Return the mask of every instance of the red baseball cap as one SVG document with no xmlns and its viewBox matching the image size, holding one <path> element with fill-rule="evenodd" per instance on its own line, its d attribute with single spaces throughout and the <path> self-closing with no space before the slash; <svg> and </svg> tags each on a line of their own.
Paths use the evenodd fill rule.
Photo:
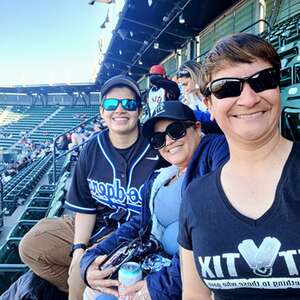
<svg viewBox="0 0 300 300">
<path fill-rule="evenodd" d="M 164 75 L 166 74 L 166 70 L 165 69 L 162 65 L 158 64 L 160 65 L 154 65 L 150 68 L 149 73 L 152 74 L 157 74 Z"/>
</svg>

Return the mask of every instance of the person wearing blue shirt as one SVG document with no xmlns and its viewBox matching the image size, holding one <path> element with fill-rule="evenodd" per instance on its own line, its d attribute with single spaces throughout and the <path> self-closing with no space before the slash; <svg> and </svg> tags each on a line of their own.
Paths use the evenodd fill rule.
<svg viewBox="0 0 300 300">
<path fill-rule="evenodd" d="M 228 157 L 228 148 L 224 136 L 213 135 L 203 136 L 201 132 L 201 125 L 196 119 L 193 111 L 187 106 L 178 101 L 164 101 L 157 106 L 152 117 L 143 125 L 142 134 L 149 139 L 152 148 L 159 150 L 160 155 L 172 165 L 154 172 L 145 183 L 142 196 L 142 214 L 121 225 L 118 229 L 102 242 L 95 247 L 87 250 L 81 259 L 81 275 L 85 282 L 90 287 L 85 290 L 84 299 L 117 299 L 114 297 L 125 297 L 129 295 L 137 299 L 158 299 L 162 300 L 181 299 L 181 286 L 177 238 L 179 210 L 181 203 L 181 194 L 195 177 L 202 176 L 221 165 Z M 114 279 L 106 279 L 110 274 L 117 272 L 115 268 L 101 270 L 101 266 L 109 254 L 125 240 L 132 241 L 148 228 L 147 232 L 155 237 L 161 244 L 165 255 L 172 259 L 171 265 L 162 267 L 159 271 L 151 273 L 141 281 L 126 289 L 123 293 L 119 294 L 117 289 L 119 282 Z M 189 170 L 189 177 L 184 176 L 187 169 Z"/>
</svg>

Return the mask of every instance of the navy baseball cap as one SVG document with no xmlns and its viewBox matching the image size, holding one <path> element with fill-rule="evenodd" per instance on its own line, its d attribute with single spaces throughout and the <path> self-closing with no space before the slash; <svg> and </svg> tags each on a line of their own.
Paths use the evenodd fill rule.
<svg viewBox="0 0 300 300">
<path fill-rule="evenodd" d="M 179 101 L 163 101 L 157 105 L 151 117 L 144 124 L 142 128 L 142 134 L 146 137 L 150 137 L 153 133 L 153 129 L 155 124 L 158 120 L 165 119 L 184 121 L 191 121 L 195 122 L 197 121 L 194 113 L 192 109 L 188 106 L 184 104 Z"/>
<path fill-rule="evenodd" d="M 101 88 L 101 102 L 104 95 L 105 95 L 113 88 L 119 86 L 123 86 L 128 88 L 132 90 L 135 94 L 137 98 L 137 100 L 140 100 L 141 98 L 141 92 L 137 83 L 131 77 L 123 75 L 118 75 L 109 79 L 105 82 Z"/>
</svg>

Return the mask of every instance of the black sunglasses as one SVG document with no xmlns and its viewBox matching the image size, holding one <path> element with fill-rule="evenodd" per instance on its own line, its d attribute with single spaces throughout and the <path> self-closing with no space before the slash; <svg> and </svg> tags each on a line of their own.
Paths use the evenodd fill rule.
<svg viewBox="0 0 300 300">
<path fill-rule="evenodd" d="M 183 71 L 178 71 L 177 73 L 177 77 L 180 78 L 185 77 L 189 77 L 190 78 L 191 77 L 190 73 L 186 70 L 181 70 Z"/>
<path fill-rule="evenodd" d="M 208 85 L 204 93 L 204 96 L 208 96 L 212 94 L 218 99 L 221 99 L 231 97 L 235 97 L 240 96 L 241 92 L 242 92 L 244 83 L 247 82 L 253 90 L 257 93 L 270 89 L 274 89 L 279 85 L 280 79 L 280 73 L 278 69 L 273 68 L 269 68 L 258 72 L 248 77 L 244 78 L 220 78 L 213 81 Z"/>
<path fill-rule="evenodd" d="M 166 142 L 166 135 L 168 135 L 171 139 L 176 140 L 177 140 L 185 136 L 187 132 L 186 129 L 195 125 L 195 122 L 189 121 L 175 121 L 168 125 L 165 131 L 163 132 L 157 132 L 153 133 L 149 140 L 151 147 L 156 150 L 160 149 L 164 147 Z"/>
<path fill-rule="evenodd" d="M 125 98 L 123 99 L 109 98 L 105 98 L 102 103 L 102 107 L 107 111 L 115 111 L 120 103 L 121 103 L 123 109 L 129 111 L 135 111 L 139 107 L 139 103 L 134 99 L 129 99 Z"/>
</svg>

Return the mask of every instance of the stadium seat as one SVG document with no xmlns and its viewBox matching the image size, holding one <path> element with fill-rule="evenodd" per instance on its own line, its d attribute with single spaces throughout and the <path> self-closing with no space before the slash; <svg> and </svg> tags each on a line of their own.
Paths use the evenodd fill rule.
<svg viewBox="0 0 300 300">
<path fill-rule="evenodd" d="M 290 86 L 283 89 L 281 95 L 282 93 L 282 105 L 281 126 L 282 135 L 291 140 L 300 141 L 300 84 L 295 84 Z"/>
<path fill-rule="evenodd" d="M 19 219 L 20 221 L 27 220 L 39 220 L 45 217 L 46 217 L 47 209 L 48 208 L 41 207 L 38 207 L 34 208 L 27 208 L 24 212 Z"/>
<path fill-rule="evenodd" d="M 21 221 L 16 224 L 11 231 L 8 236 L 8 240 L 10 238 L 22 238 L 37 222 L 35 221 L 30 220 L 26 221 Z"/>
<path fill-rule="evenodd" d="M 300 107 L 298 108 L 289 108 L 287 107 L 283 109 L 282 114 L 281 128 L 283 136 L 293 141 L 300 141 Z"/>
<path fill-rule="evenodd" d="M 21 238 L 10 238 L 0 249 L 0 295 L 16 280 L 24 273 L 29 269 L 21 261 L 18 251 L 18 245 Z"/>
</svg>

